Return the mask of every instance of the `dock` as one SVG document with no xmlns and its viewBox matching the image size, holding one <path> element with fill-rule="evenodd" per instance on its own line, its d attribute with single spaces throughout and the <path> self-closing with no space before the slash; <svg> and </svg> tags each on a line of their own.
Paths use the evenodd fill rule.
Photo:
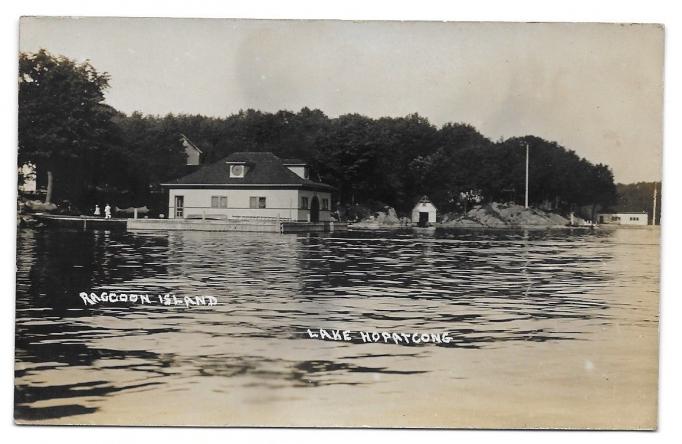
<svg viewBox="0 0 682 444">
<path fill-rule="evenodd" d="M 84 230 L 91 229 L 120 230 L 125 230 L 128 219 L 120 218 L 111 218 L 107 219 L 102 217 L 86 216 L 70 216 L 43 214 L 39 213 L 33 215 L 37 220 L 51 226 L 56 226 L 74 228 L 79 228 Z"/>
<path fill-rule="evenodd" d="M 247 219 L 225 220 L 179 219 L 128 219 L 127 226 L 128 231 L 161 231 L 165 230 L 172 231 L 182 230 L 191 231 L 249 232 L 267 232 L 287 234 L 294 233 L 325 232 L 347 231 L 347 224 L 336 222 L 303 222 L 281 221 L 273 219 Z"/>
<path fill-rule="evenodd" d="M 226 232 L 228 231 L 241 232 L 280 232 L 280 228 L 277 224 L 266 221 L 239 221 L 217 220 L 187 219 L 128 219 L 127 228 L 130 231 L 214 231 Z"/>
<path fill-rule="evenodd" d="M 230 232 L 266 232 L 288 234 L 292 233 L 327 232 L 347 231 L 347 223 L 327 221 L 323 222 L 305 222 L 283 221 L 276 219 L 240 219 L 228 220 L 190 219 L 113 218 L 107 219 L 99 217 L 85 216 L 70 216 L 35 214 L 36 219 L 48 225 L 73 228 L 85 230 L 92 229 L 139 231 L 207 231 Z"/>
</svg>

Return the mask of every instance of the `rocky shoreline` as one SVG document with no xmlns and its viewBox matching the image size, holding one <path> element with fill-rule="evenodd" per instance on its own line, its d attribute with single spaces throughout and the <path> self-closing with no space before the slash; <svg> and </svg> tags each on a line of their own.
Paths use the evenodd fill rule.
<svg viewBox="0 0 682 444">
<path fill-rule="evenodd" d="M 589 223 L 578 217 L 574 217 L 572 225 L 570 219 L 555 213 L 513 204 L 505 204 L 493 202 L 489 204 L 476 206 L 464 214 L 449 213 L 444 215 L 439 223 L 433 224 L 433 227 L 470 229 L 561 229 L 571 227 L 592 227 Z M 349 228 L 364 229 L 400 229 L 417 227 L 407 217 L 399 218 L 393 209 L 389 208 L 386 212 L 379 211 L 375 215 L 355 223 L 349 224 Z"/>
</svg>

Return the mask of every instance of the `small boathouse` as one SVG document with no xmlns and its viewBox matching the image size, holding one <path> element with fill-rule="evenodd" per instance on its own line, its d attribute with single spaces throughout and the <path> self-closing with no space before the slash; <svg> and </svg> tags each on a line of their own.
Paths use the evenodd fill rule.
<svg viewBox="0 0 682 444">
<path fill-rule="evenodd" d="M 412 211 L 412 215 L 411 219 L 413 224 L 416 224 L 420 226 L 427 226 L 430 224 L 436 223 L 437 210 L 431 201 L 427 196 L 423 196 L 416 204 Z"/>
</svg>

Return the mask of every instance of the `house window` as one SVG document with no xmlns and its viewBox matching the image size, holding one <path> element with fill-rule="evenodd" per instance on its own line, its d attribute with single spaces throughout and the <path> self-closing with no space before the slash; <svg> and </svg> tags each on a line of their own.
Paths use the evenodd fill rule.
<svg viewBox="0 0 682 444">
<path fill-rule="evenodd" d="M 329 210 L 329 199 L 323 198 L 322 201 L 322 210 Z"/>
<path fill-rule="evenodd" d="M 250 197 L 250 208 L 255 209 L 255 208 L 259 208 L 261 209 L 266 208 L 266 197 L 261 197 L 254 196 Z"/>
<path fill-rule="evenodd" d="M 309 207 L 309 201 L 308 197 L 302 197 L 301 200 L 301 209 L 307 210 Z"/>
<path fill-rule="evenodd" d="M 211 208 L 227 208 L 227 196 L 212 196 L 211 199 Z"/>
</svg>

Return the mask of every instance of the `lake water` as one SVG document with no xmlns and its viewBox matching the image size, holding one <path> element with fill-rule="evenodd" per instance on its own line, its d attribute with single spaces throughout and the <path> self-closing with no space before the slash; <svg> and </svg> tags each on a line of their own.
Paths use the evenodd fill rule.
<svg viewBox="0 0 682 444">
<path fill-rule="evenodd" d="M 530 231 L 477 231 L 358 232 L 324 235 L 284 235 L 265 233 L 163 232 L 140 233 L 54 229 L 18 229 L 17 254 L 15 415 L 19 422 L 69 424 L 278 425 L 301 426 L 526 427 L 652 428 L 656 423 L 658 351 L 659 231 L 646 229 Z M 451 342 L 423 344 L 367 343 L 311 339 L 306 329 L 335 329 L 366 332 L 447 334 Z M 85 307 L 80 291 L 161 294 L 216 297 L 216 306 L 106 303 Z"/>
</svg>

